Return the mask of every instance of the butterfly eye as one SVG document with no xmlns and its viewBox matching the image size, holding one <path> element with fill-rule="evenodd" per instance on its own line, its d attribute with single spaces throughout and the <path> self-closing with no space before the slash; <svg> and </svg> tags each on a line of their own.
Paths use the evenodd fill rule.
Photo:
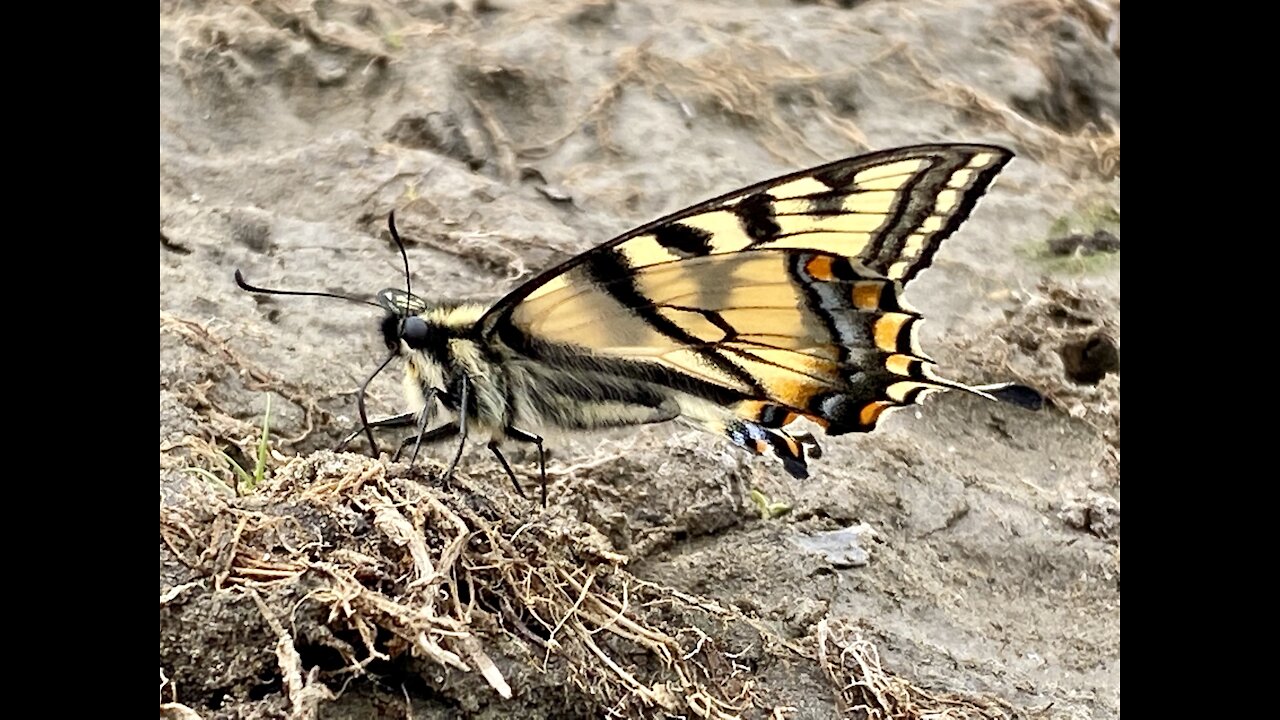
<svg viewBox="0 0 1280 720">
<path fill-rule="evenodd" d="M 423 347 L 427 344 L 428 330 L 427 324 L 421 317 L 415 316 L 410 316 L 403 321 L 400 333 L 400 338 L 406 342 L 410 347 L 419 348 Z"/>
</svg>

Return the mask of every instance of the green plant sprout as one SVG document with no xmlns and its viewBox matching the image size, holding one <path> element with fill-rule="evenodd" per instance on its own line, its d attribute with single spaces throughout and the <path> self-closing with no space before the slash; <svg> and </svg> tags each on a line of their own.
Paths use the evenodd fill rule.
<svg viewBox="0 0 1280 720">
<path fill-rule="evenodd" d="M 760 513 L 762 519 L 771 519 L 779 517 L 789 512 L 793 508 L 790 504 L 783 502 L 776 502 L 770 501 L 768 497 L 759 490 L 753 489 L 750 492 L 750 497 L 752 501 L 757 507 Z"/>
</svg>

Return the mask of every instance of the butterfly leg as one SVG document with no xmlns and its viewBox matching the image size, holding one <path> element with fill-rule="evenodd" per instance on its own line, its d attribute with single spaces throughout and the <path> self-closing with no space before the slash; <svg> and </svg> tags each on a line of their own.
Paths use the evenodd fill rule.
<svg viewBox="0 0 1280 720">
<path fill-rule="evenodd" d="M 458 419 L 460 439 L 454 456 L 443 477 L 447 486 L 459 462 L 465 446 L 468 434 L 468 425 L 469 381 L 465 373 L 460 380 L 460 388 L 458 404 Z"/>
<path fill-rule="evenodd" d="M 501 452 L 497 440 L 491 440 L 487 445 L 488 449 L 493 453 L 498 460 L 509 477 L 513 485 L 521 497 L 527 497 L 509 464 Z"/>
<path fill-rule="evenodd" d="M 357 392 L 357 406 L 362 428 L 369 440 L 371 456 L 376 459 L 380 453 L 366 414 L 365 399 L 367 387 L 380 372 L 396 357 L 397 353 L 392 351 L 387 357 L 369 377 L 362 383 Z"/>
<path fill-rule="evenodd" d="M 407 412 L 400 414 L 370 421 L 369 428 L 407 427 L 414 424 L 416 412 Z M 343 438 L 333 451 L 341 452 L 356 438 L 365 431 L 362 425 Z"/>
<path fill-rule="evenodd" d="M 431 388 L 425 399 L 419 422 L 417 434 L 417 440 L 410 461 L 410 467 L 414 466 L 426 432 L 426 427 L 430 420 L 434 415 L 434 403 L 436 398 L 441 392 L 435 388 Z"/>
<path fill-rule="evenodd" d="M 513 427 L 507 427 L 504 432 L 509 437 L 518 441 L 531 443 L 537 446 L 539 456 L 541 491 L 541 499 L 543 507 L 547 508 L 547 483 L 544 440 L 541 436 Z"/>
<path fill-rule="evenodd" d="M 420 446 L 421 444 L 434 442 L 446 439 L 457 435 L 459 431 L 459 423 L 453 422 L 430 430 L 423 433 L 415 433 L 404 438 L 392 458 L 392 462 L 398 462 L 405 449 L 412 445 Z M 411 467 L 413 463 L 411 459 L 410 463 Z"/>
</svg>

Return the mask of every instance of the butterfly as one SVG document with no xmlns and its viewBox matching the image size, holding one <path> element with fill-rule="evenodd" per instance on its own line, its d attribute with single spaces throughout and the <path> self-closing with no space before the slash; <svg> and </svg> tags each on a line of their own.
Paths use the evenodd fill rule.
<svg viewBox="0 0 1280 720">
<path fill-rule="evenodd" d="M 1013 153 L 1003 147 L 975 144 L 930 144 L 892 149 L 844 159 L 745 187 L 635 228 L 532 278 L 492 305 L 430 300 L 412 294 L 407 255 L 391 214 L 388 226 L 405 262 L 406 287 L 381 290 L 372 302 L 386 311 L 379 327 L 389 353 L 370 380 L 398 356 L 404 358 L 408 412 L 370 423 L 364 409 L 364 384 L 357 398 L 362 426 L 346 440 L 364 433 L 377 457 L 372 427 L 417 426 L 399 449 L 460 438 L 445 479 L 452 476 L 468 437 L 481 437 L 523 494 L 500 448 L 508 441 L 530 442 L 538 449 L 545 505 L 546 469 L 543 432 L 582 431 L 679 421 L 723 437 L 751 454 L 775 457 L 792 477 L 808 477 L 808 459 L 821 457 L 814 435 L 791 429 L 802 417 L 830 436 L 872 431 L 885 412 L 920 401 L 934 391 L 961 391 L 1034 410 L 1043 403 L 1037 390 L 1013 383 L 972 386 L 940 377 L 916 338 L 921 317 L 903 298 L 903 288 L 930 264 L 942 241 L 956 231 Z M 269 290 L 247 284 L 237 269 L 236 281 L 246 291 L 354 298 L 326 293 Z M 440 410 L 448 420 L 431 427 Z"/>
</svg>

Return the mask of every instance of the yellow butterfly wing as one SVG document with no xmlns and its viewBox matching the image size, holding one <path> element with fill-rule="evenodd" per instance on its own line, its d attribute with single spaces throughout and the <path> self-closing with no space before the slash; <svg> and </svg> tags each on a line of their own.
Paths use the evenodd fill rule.
<svg viewBox="0 0 1280 720">
<path fill-rule="evenodd" d="M 1012 152 L 988 145 L 921 145 L 851 158 L 754 185 L 700 204 L 631 231 L 533 279 L 494 306 L 479 323 L 482 332 L 531 358 L 570 370 L 587 369 L 663 384 L 731 409 L 739 418 L 777 428 L 802 414 L 826 426 L 828 434 L 871 430 L 884 409 L 918 400 L 928 390 L 962 386 L 937 377 L 913 338 L 918 316 L 899 301 L 900 288 L 929 263 L 939 244 L 960 225 Z"/>
</svg>

